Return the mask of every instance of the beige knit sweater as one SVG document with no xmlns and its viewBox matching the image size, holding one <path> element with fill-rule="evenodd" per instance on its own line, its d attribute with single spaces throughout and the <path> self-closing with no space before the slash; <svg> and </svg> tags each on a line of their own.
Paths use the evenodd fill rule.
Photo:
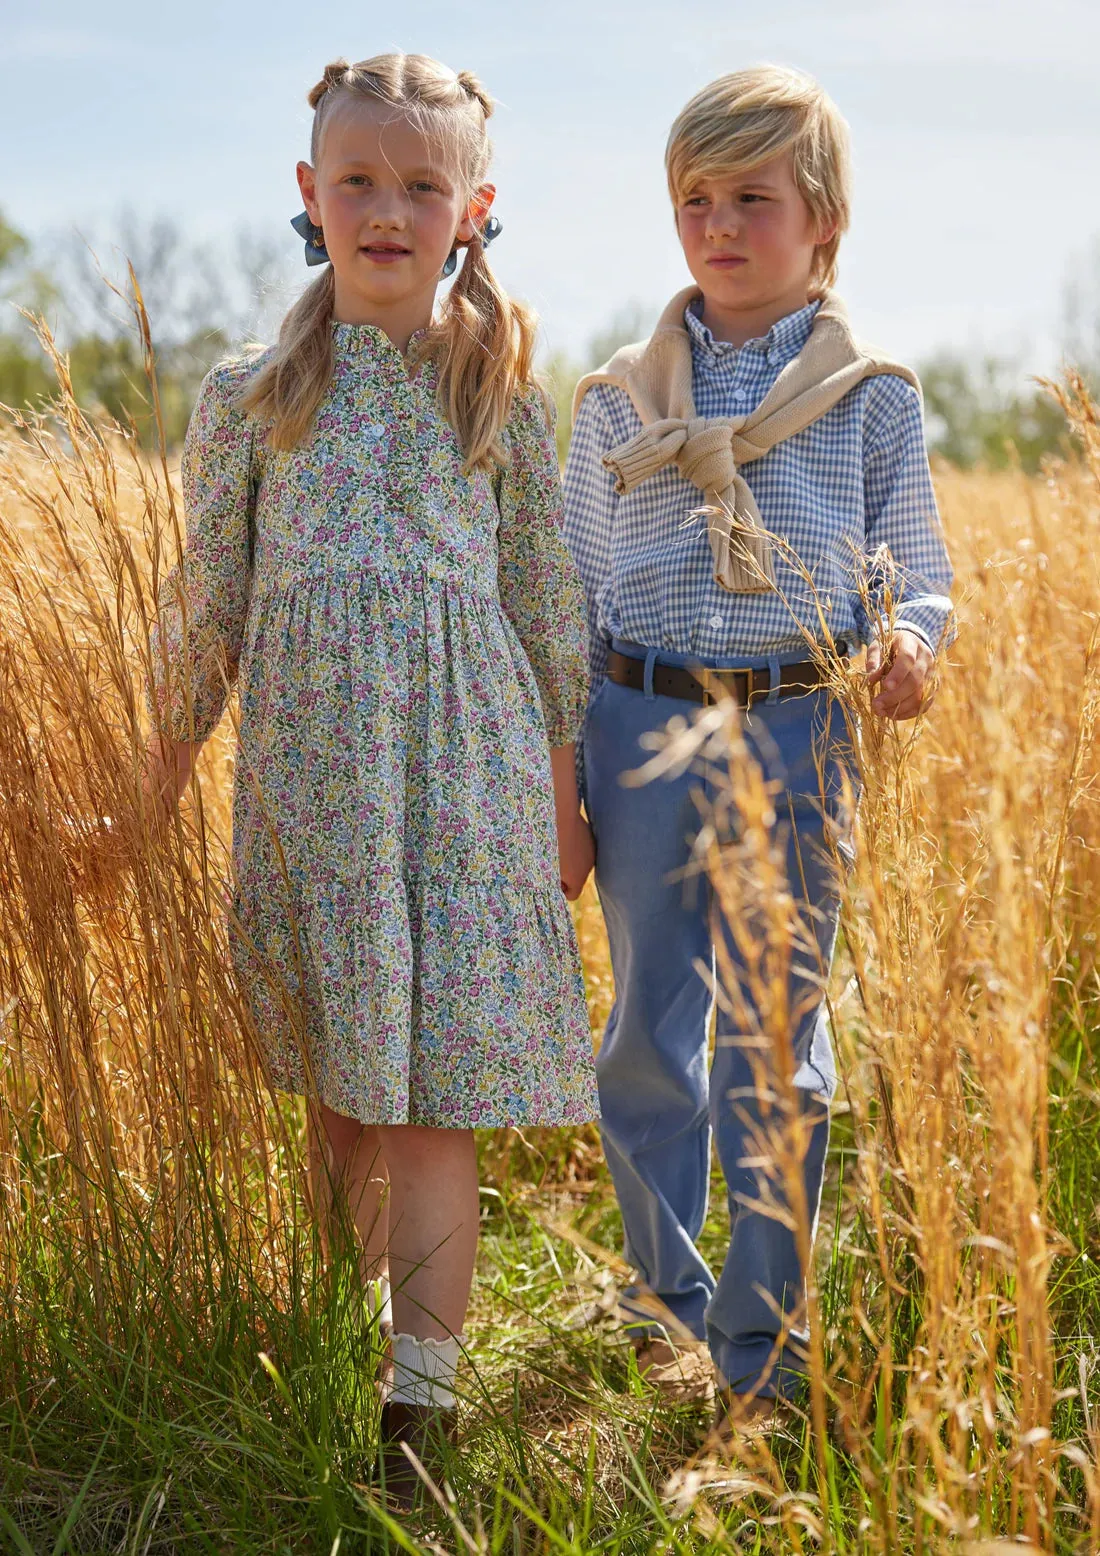
<svg viewBox="0 0 1100 1556">
<path fill-rule="evenodd" d="M 717 583 L 730 592 L 764 592 L 776 585 L 771 539 L 740 469 L 817 420 L 866 377 L 883 373 L 899 375 L 920 390 L 919 380 L 910 369 L 856 344 L 844 306 L 836 293 L 826 292 L 803 350 L 785 366 L 758 408 L 746 415 L 706 418 L 696 415 L 692 387 L 692 353 L 683 311 L 700 290 L 694 285 L 677 294 L 666 307 L 650 340 L 622 347 L 604 366 L 580 379 L 573 400 L 574 421 L 583 396 L 594 383 L 610 383 L 625 390 L 643 424 L 642 432 L 605 454 L 603 463 L 616 475 L 616 490 L 624 495 L 671 462 L 703 493 Z"/>
</svg>

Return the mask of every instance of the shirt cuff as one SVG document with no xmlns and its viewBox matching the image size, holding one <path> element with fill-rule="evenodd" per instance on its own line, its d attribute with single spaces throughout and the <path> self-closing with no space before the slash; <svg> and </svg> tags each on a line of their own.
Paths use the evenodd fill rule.
<svg viewBox="0 0 1100 1556">
<path fill-rule="evenodd" d="M 936 651 L 936 645 L 932 640 L 928 632 L 918 624 L 910 620 L 900 620 L 895 623 L 894 632 L 906 631 L 919 637 L 934 655 Z"/>
<path fill-rule="evenodd" d="M 957 634 L 954 608 L 949 596 L 926 595 L 921 598 L 901 602 L 899 616 L 894 625 L 894 630 L 904 630 L 912 632 L 921 638 L 934 654 L 950 645 Z"/>
</svg>

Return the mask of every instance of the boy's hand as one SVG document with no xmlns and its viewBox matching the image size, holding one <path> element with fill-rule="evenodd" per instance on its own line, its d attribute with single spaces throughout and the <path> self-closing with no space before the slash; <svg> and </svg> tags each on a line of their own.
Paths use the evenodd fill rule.
<svg viewBox="0 0 1100 1556">
<path fill-rule="evenodd" d="M 578 810 L 565 819 L 559 814 L 557 820 L 560 877 L 563 892 L 569 902 L 579 898 L 589 875 L 594 868 L 596 853 L 594 840 L 589 824 Z"/>
<path fill-rule="evenodd" d="M 881 717 L 897 721 L 912 719 L 932 702 L 932 696 L 925 698 L 925 686 L 936 657 L 923 639 L 913 632 L 902 629 L 894 633 L 884 662 L 881 645 L 876 641 L 869 646 L 867 654 L 867 687 L 879 686 L 879 691 L 872 701 L 872 710 Z"/>
</svg>

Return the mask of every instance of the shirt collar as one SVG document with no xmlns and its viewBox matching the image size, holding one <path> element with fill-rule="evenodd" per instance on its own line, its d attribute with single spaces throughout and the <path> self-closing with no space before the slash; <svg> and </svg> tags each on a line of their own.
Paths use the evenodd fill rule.
<svg viewBox="0 0 1100 1556">
<path fill-rule="evenodd" d="M 730 342 L 717 340 L 700 318 L 703 304 L 702 296 L 697 296 L 686 306 L 684 319 L 693 344 L 704 357 L 716 363 L 723 359 L 734 358 L 739 350 L 766 355 L 769 364 L 781 368 L 795 357 L 807 341 L 820 303 L 820 298 L 779 319 L 764 336 L 752 338 L 739 348 Z"/>
</svg>

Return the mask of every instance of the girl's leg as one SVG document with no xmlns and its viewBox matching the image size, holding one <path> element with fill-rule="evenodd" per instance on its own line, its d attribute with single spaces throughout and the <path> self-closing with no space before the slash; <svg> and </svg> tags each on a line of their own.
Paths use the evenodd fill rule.
<svg viewBox="0 0 1100 1556">
<path fill-rule="evenodd" d="M 472 1280 L 479 1225 L 477 1164 L 473 1131 L 404 1125 L 380 1127 L 379 1132 L 389 1174 L 389 1257 L 395 1332 L 438 1341 L 462 1334 Z"/>
<path fill-rule="evenodd" d="M 395 1508 L 410 1509 L 421 1492 L 420 1483 L 400 1445 L 405 1442 L 437 1478 L 446 1470 L 445 1441 L 454 1444 L 457 1418 L 453 1386 L 476 1254 L 479 1214 L 476 1153 L 472 1131 L 409 1126 L 386 1126 L 380 1131 L 390 1176 L 390 1262 L 394 1321 L 392 1386 L 383 1408 L 381 1470 L 384 1495 Z"/>
<path fill-rule="evenodd" d="M 378 1128 L 344 1116 L 321 1104 L 321 1132 L 316 1129 L 312 1109 L 308 1114 L 310 1174 L 315 1206 L 319 1215 L 326 1256 L 330 1256 L 334 1193 L 344 1193 L 362 1245 L 360 1268 L 364 1282 L 387 1276 L 388 1202 L 388 1177 Z"/>
</svg>

